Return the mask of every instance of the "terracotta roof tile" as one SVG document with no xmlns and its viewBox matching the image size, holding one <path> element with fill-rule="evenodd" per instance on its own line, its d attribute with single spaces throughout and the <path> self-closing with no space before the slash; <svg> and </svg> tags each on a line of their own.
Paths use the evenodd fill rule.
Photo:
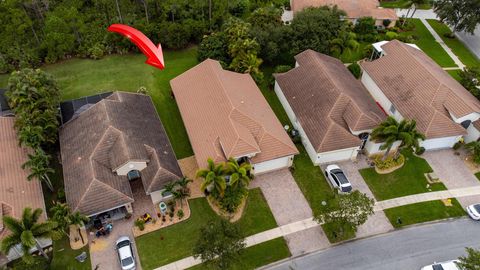
<svg viewBox="0 0 480 270">
<path fill-rule="evenodd" d="M 396 14 L 394 9 L 383 8 L 379 7 L 379 0 L 291 0 L 292 4 L 292 11 L 297 12 L 309 7 L 332 6 L 338 6 L 338 8 L 345 11 L 348 18 L 353 19 L 357 19 L 363 17 L 372 17 L 376 19 L 383 19 L 398 20 L 398 16 Z"/>
<path fill-rule="evenodd" d="M 285 73 L 275 75 L 277 82 L 310 141 L 317 152 L 323 152 L 359 146 L 360 142 L 359 138 L 351 133 L 351 131 L 359 132 L 373 129 L 377 125 L 386 117 L 365 88 L 348 70 L 339 60 L 311 50 L 306 50 L 295 57 L 299 66 Z"/>
<path fill-rule="evenodd" d="M 230 157 L 239 157 L 259 153 L 251 160 L 257 163 L 298 153 L 294 145 L 271 109 L 250 75 L 223 70 L 218 61 L 208 59 L 170 81 L 176 100 L 199 166 L 204 167 L 209 157 L 217 161 L 223 161 Z"/>
</svg>

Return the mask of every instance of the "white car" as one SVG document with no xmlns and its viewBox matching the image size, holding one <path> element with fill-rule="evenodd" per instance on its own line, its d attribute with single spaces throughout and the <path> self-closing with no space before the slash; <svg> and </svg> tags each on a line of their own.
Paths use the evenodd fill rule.
<svg viewBox="0 0 480 270">
<path fill-rule="evenodd" d="M 344 173 L 340 168 L 339 166 L 335 165 L 328 165 L 325 171 L 325 174 L 328 179 L 334 188 L 338 188 L 340 192 L 347 193 L 352 191 L 352 187 L 348 179 Z"/>
<path fill-rule="evenodd" d="M 128 236 L 121 236 L 116 242 L 116 249 L 118 254 L 120 265 L 122 270 L 134 270 L 136 269 L 134 253 L 133 254 L 132 244 Z"/>
<path fill-rule="evenodd" d="M 467 207 L 466 209 L 468 214 L 472 219 L 476 220 L 480 220 L 480 203 L 476 204 L 473 204 Z"/>
<path fill-rule="evenodd" d="M 422 267 L 421 270 L 460 270 L 456 263 L 460 261 L 456 260 L 450 260 L 452 261 L 448 261 L 439 263 L 434 263 L 434 264 Z"/>
</svg>

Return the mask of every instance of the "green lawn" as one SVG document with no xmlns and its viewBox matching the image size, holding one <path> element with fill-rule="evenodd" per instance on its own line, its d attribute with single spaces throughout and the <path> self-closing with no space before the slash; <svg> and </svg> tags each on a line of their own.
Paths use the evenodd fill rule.
<svg viewBox="0 0 480 270">
<path fill-rule="evenodd" d="M 436 220 L 457 217 L 465 215 L 465 212 L 462 207 L 456 199 L 452 199 L 452 206 L 448 207 L 443 204 L 441 200 L 418 203 L 394 208 L 384 210 L 387 217 L 390 221 L 392 225 L 396 228 L 413 224 L 426 222 Z M 401 221 L 401 224 L 398 223 L 398 217 Z"/>
<path fill-rule="evenodd" d="M 291 254 L 285 241 L 282 237 L 280 237 L 245 249 L 240 256 L 239 261 L 229 269 L 236 270 L 246 270 L 255 269 L 261 266 L 283 259 L 290 257 Z M 192 270 L 196 270 L 211 269 L 203 264 L 201 264 L 187 269 Z"/>
<path fill-rule="evenodd" d="M 384 1 L 380 1 L 380 6 L 386 8 L 409 8 L 411 5 L 411 1 L 407 0 L 382 0 Z M 421 4 L 419 7 L 419 9 L 429 9 L 432 7 L 430 3 L 426 4 Z"/>
<path fill-rule="evenodd" d="M 91 265 L 89 253 L 87 246 L 79 250 L 72 250 L 70 247 L 68 238 L 65 237 L 62 239 L 54 242 L 53 251 L 53 259 L 51 263 L 51 270 L 87 270 L 91 269 Z M 87 252 L 88 256 L 87 260 L 85 262 L 81 263 L 75 260 L 75 257 L 81 254 L 83 251 Z"/>
<path fill-rule="evenodd" d="M 447 73 L 449 73 L 453 78 L 459 82 L 460 82 L 461 79 L 459 73 L 460 75 L 461 70 L 448 70 Z"/>
<path fill-rule="evenodd" d="M 480 62 L 478 58 L 466 47 L 464 45 L 459 39 L 455 38 L 449 38 L 444 35 L 452 33 L 448 26 L 435 19 L 428 19 L 427 21 L 442 39 L 445 43 L 453 52 L 460 60 L 465 65 L 470 67 L 475 66 L 479 66 Z"/>
<path fill-rule="evenodd" d="M 476 178 L 480 181 L 480 172 L 476 172 L 478 173 L 475 173 Z"/>
<path fill-rule="evenodd" d="M 421 49 L 438 64 L 443 67 L 456 67 L 455 63 L 451 58 L 445 51 L 428 30 L 424 24 L 418 19 L 409 19 L 415 24 L 415 28 L 413 31 L 403 32 L 399 35 L 412 35 L 417 38 L 414 43 Z"/>
<path fill-rule="evenodd" d="M 191 215 L 189 219 L 180 223 L 136 238 L 136 242 L 139 253 L 140 259 L 143 269 L 152 269 L 192 255 L 192 248 L 198 236 L 199 229 L 210 220 L 218 217 L 210 207 L 205 198 L 197 198 L 189 201 L 191 211 Z M 259 188 L 250 190 L 250 191 L 244 215 L 238 222 L 245 233 L 249 235 L 264 231 L 273 228 L 277 226 L 272 214 Z"/>
<path fill-rule="evenodd" d="M 136 91 L 141 86 L 145 86 L 151 96 L 165 128 L 178 159 L 194 155 L 177 106 L 171 95 L 170 80 L 197 64 L 196 47 L 180 51 L 165 51 L 166 68 L 162 71 L 145 64 L 146 57 L 141 54 L 117 55 L 108 56 L 100 60 L 82 59 L 73 59 L 42 67 L 46 71 L 52 74 L 58 80 L 63 100 L 78 98 L 103 92 L 116 90 L 127 91 Z M 0 87 L 6 86 L 6 75 L 0 77 Z"/>
<path fill-rule="evenodd" d="M 428 183 L 424 174 L 432 171 L 430 165 L 422 158 L 416 156 L 409 152 L 404 151 L 403 154 L 405 155 L 406 161 L 403 167 L 389 174 L 377 174 L 374 168 L 366 168 L 359 171 L 362 176 L 377 200 L 384 200 L 415 194 L 427 192 L 429 191 L 426 187 Z M 434 184 L 429 188 L 433 191 L 446 190 L 445 186 L 441 183 Z"/>
</svg>

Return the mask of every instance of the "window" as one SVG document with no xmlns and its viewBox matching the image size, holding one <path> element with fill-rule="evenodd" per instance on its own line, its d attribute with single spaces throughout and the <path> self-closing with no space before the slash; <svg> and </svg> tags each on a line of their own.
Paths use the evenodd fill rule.
<svg viewBox="0 0 480 270">
<path fill-rule="evenodd" d="M 461 121 L 461 126 L 466 129 L 470 126 L 471 122 L 471 120 L 466 120 L 462 122 Z"/>
<path fill-rule="evenodd" d="M 140 178 L 140 171 L 136 170 L 132 170 L 127 173 L 127 177 L 129 181 L 132 181 Z"/>
<path fill-rule="evenodd" d="M 396 112 L 396 110 L 394 106 L 392 105 L 391 104 L 389 111 L 391 112 L 389 113 L 395 114 Z"/>
</svg>

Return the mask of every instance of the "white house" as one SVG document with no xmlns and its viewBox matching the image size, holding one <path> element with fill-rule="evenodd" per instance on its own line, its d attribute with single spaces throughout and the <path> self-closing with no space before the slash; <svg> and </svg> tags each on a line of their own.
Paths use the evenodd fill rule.
<svg viewBox="0 0 480 270">
<path fill-rule="evenodd" d="M 423 52 L 417 47 L 408 45 L 396 40 L 388 42 L 383 42 L 374 47 L 378 47 L 376 55 L 378 59 L 362 62 L 361 66 L 363 70 L 361 81 L 384 111 L 399 121 L 405 118 L 416 120 L 418 130 L 426 136 L 426 140 L 422 141 L 421 145 L 427 150 L 450 148 L 463 137 L 467 142 L 478 140 L 480 136 L 478 120 L 480 116 L 480 102 Z"/>
<path fill-rule="evenodd" d="M 314 164 L 321 164 L 344 160 L 355 159 L 359 151 L 365 149 L 375 153 L 379 151 L 379 143 L 368 142 L 369 134 L 380 122 L 386 118 L 386 114 L 377 106 L 360 81 L 356 80 L 344 65 L 337 59 L 311 50 L 307 50 L 295 56 L 297 67 L 285 73 L 276 74 L 275 91 L 294 127 L 299 133 L 308 154 Z"/>
</svg>

